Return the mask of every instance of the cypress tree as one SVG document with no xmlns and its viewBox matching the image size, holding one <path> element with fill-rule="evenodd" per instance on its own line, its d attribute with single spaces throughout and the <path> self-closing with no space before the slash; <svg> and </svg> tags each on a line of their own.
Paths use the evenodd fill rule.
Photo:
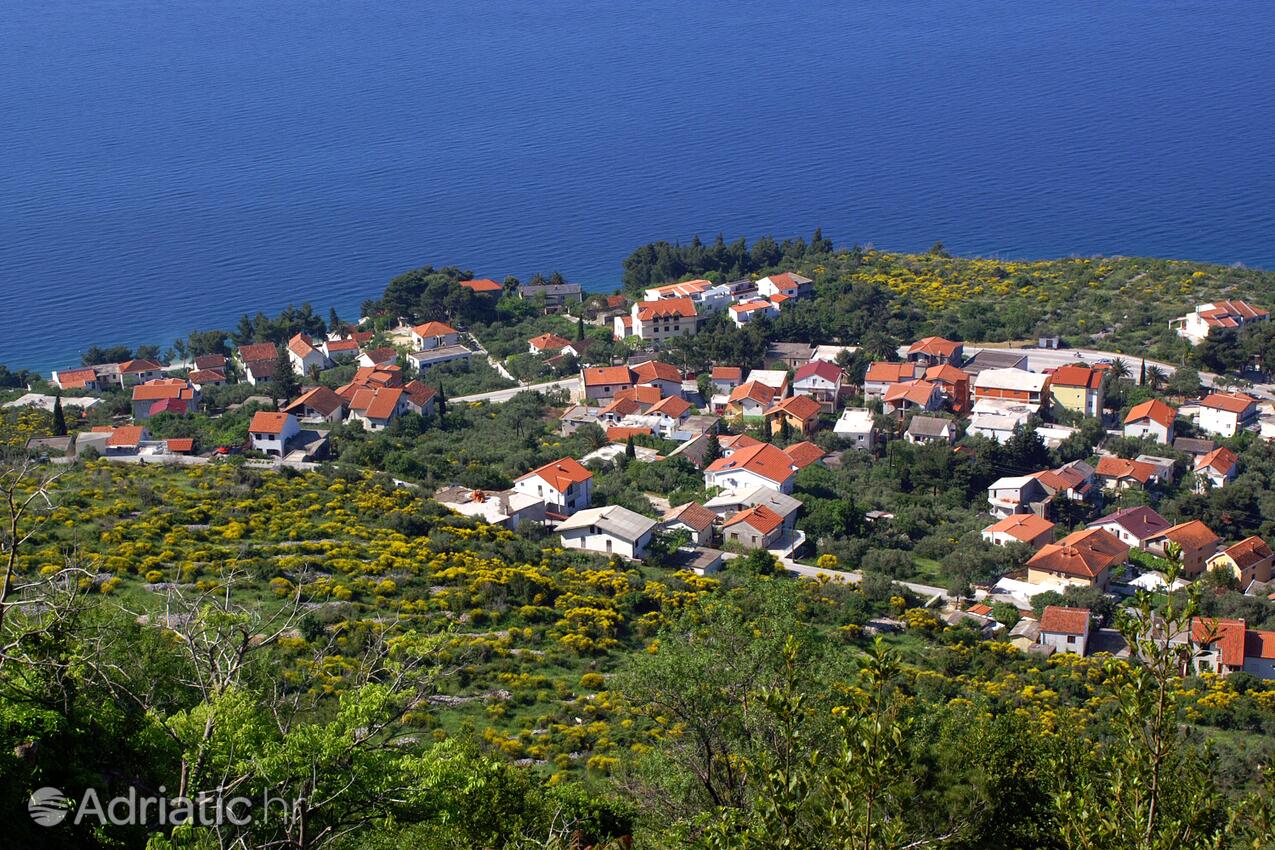
<svg viewBox="0 0 1275 850">
<path fill-rule="evenodd" d="M 447 400 L 442 382 L 440 381 L 437 392 L 436 407 L 440 418 L 446 415 L 447 409 Z"/>
<path fill-rule="evenodd" d="M 625 455 L 631 459 L 636 458 L 636 453 L 634 439 L 632 433 L 626 438 Z"/>
<path fill-rule="evenodd" d="M 67 427 L 60 394 L 60 391 L 55 398 L 53 413 L 53 423 L 52 428 L 54 436 L 65 436 L 67 433 Z"/>
<path fill-rule="evenodd" d="M 715 431 L 710 433 L 705 447 L 704 460 L 705 467 L 723 456 L 720 441 Z"/>
</svg>

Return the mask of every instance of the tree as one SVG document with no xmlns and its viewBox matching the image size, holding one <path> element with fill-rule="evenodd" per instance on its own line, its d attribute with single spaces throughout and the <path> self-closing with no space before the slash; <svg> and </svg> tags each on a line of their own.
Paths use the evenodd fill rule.
<svg viewBox="0 0 1275 850">
<path fill-rule="evenodd" d="M 274 373 L 272 379 L 272 388 L 279 407 L 283 406 L 289 401 L 299 395 L 300 389 L 300 383 L 294 368 L 286 346 L 280 346 L 276 357 Z"/>
<path fill-rule="evenodd" d="M 60 390 L 56 395 L 54 405 L 52 417 L 52 431 L 55 436 L 65 436 L 67 433 L 67 426 L 61 398 Z"/>
<path fill-rule="evenodd" d="M 583 316 L 577 318 L 576 340 L 580 341 L 585 339 L 585 326 Z"/>
<path fill-rule="evenodd" d="M 631 434 L 627 436 L 625 446 L 625 456 L 630 459 L 636 458 L 636 453 L 634 439 L 633 435 Z"/>
<path fill-rule="evenodd" d="M 440 418 L 445 417 L 447 412 L 447 399 L 442 381 L 440 379 L 437 389 L 437 393 L 435 405 Z"/>
<path fill-rule="evenodd" d="M 1144 383 L 1152 389 L 1157 390 L 1164 386 L 1167 379 L 1166 373 L 1163 368 L 1157 365 L 1151 365 L 1145 369 L 1144 379 Z"/>
<path fill-rule="evenodd" d="M 709 434 L 706 441 L 704 454 L 703 463 L 706 466 L 722 457 L 722 448 L 717 433 L 714 431 Z"/>
<path fill-rule="evenodd" d="M 1110 372 L 1116 379 L 1121 380 L 1128 379 L 1131 373 L 1127 362 L 1124 358 L 1117 357 L 1111 362 Z"/>
</svg>

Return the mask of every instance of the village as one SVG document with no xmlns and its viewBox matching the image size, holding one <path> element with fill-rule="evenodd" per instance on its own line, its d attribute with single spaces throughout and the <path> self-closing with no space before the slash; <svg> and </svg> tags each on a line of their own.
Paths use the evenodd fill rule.
<svg viewBox="0 0 1275 850">
<path fill-rule="evenodd" d="M 972 463 L 971 439 L 1003 444 L 1030 434 L 1048 448 L 1085 441 L 1082 458 L 1049 468 L 1004 468 L 986 490 L 984 541 L 1023 555 L 1001 578 L 960 593 L 917 582 L 900 582 L 948 624 L 966 624 L 1031 654 L 1131 652 L 1114 628 L 1093 610 L 1062 604 L 1034 605 L 1036 598 L 1086 587 L 1119 602 L 1139 591 L 1166 593 L 1217 573 L 1248 597 L 1275 601 L 1275 553 L 1263 538 L 1224 539 L 1197 517 L 1173 523 L 1156 512 L 1156 493 L 1170 484 L 1203 494 L 1227 488 L 1243 470 L 1233 442 L 1244 435 L 1275 442 L 1275 409 L 1268 391 L 1208 376 L 1196 397 L 1162 392 L 1173 366 L 1102 352 L 1069 350 L 1048 335 L 1022 347 L 987 346 L 930 336 L 868 363 L 860 382 L 847 369 L 859 347 L 841 342 L 770 342 L 761 369 L 726 363 L 692 374 L 660 358 L 668 347 L 695 335 L 708 317 L 724 315 L 737 330 L 770 319 L 813 295 L 811 279 L 786 272 L 727 283 L 691 280 L 648 289 L 637 299 L 607 295 L 591 321 L 627 345 L 624 362 L 595 362 L 587 339 L 546 332 L 526 338 L 526 355 L 552 367 L 579 368 L 573 377 L 448 399 L 431 376 L 437 366 L 490 359 L 496 371 L 509 374 L 474 335 L 445 321 L 401 322 L 380 331 L 351 326 L 318 338 L 300 332 L 281 345 L 261 341 L 167 365 L 148 358 L 57 370 L 50 381 L 60 395 L 31 393 L 9 404 L 88 412 L 105 394 L 125 392 L 131 400 L 130 416 L 29 444 L 57 463 L 92 456 L 128 463 L 211 463 L 241 455 L 249 465 L 307 468 L 329 459 L 329 431 L 355 422 L 368 432 L 386 431 L 406 416 L 440 416 L 448 404 L 499 404 L 524 391 L 555 396 L 560 434 L 596 426 L 607 444 L 579 457 L 564 456 L 517 476 L 508 490 L 487 490 L 448 483 L 432 497 L 458 513 L 513 530 L 526 526 L 551 529 L 563 547 L 634 562 L 673 541 L 673 565 L 712 575 L 750 553 L 765 552 L 781 570 L 814 580 L 859 582 L 862 573 L 837 567 L 806 533 L 794 482 L 808 466 L 841 464 L 850 454 L 889 462 L 892 445 L 934 446 Z M 651 463 L 681 457 L 702 471 L 704 499 L 661 505 L 658 517 L 594 500 L 594 472 L 617 463 Z M 1243 618 L 1201 618 L 1179 639 L 1194 644 L 1196 671 L 1275 678 L 1275 631 L 1249 628 Z M 253 386 L 251 418 L 242 444 L 201 445 L 192 437 L 153 437 L 147 423 L 155 416 L 190 416 L 200 411 L 210 387 Z M 1172 326 L 1189 345 L 1270 317 L 1267 312 L 1240 300 L 1203 303 Z M 493 279 L 460 280 L 477 298 L 530 298 L 545 315 L 568 315 L 585 297 L 579 285 L 554 283 L 509 293 Z M 1124 411 L 1112 411 L 1104 395 L 1114 379 L 1156 391 Z M 334 387 L 319 380 L 326 371 L 344 368 L 350 376 Z M 1120 440 L 1144 449 L 1130 457 L 1107 447 Z M 889 511 L 867 510 L 864 520 L 888 525 Z M 1019 614 L 1009 627 L 993 613 L 1008 606 Z M 881 621 L 873 628 L 903 628 L 899 621 Z"/>
</svg>

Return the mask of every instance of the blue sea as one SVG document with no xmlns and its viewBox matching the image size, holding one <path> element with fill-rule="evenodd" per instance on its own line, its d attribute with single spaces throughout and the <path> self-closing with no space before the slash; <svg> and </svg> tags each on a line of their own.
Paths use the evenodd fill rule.
<svg viewBox="0 0 1275 850">
<path fill-rule="evenodd" d="M 1269 4 L 1252 0 L 1056 2 L 955 0 L 550 2 L 383 3 L 323 0 L 8 0 L 0 27 L 0 364 L 45 370 L 73 364 L 88 344 L 168 342 L 194 328 L 231 327 L 239 314 L 304 302 L 350 317 L 397 272 L 423 264 L 457 264 L 489 277 L 558 271 L 594 290 L 617 286 L 623 257 L 639 243 L 664 238 L 808 235 L 818 225 L 836 242 L 915 251 L 940 240 L 956 254 L 1043 257 L 1096 253 L 1174 256 L 1275 268 L 1275 17 Z"/>
</svg>

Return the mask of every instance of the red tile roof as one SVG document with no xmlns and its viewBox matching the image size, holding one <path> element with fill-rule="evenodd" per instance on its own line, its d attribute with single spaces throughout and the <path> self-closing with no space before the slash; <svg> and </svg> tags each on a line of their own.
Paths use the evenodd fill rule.
<svg viewBox="0 0 1275 850">
<path fill-rule="evenodd" d="M 1151 399 L 1134 406 L 1125 417 L 1124 424 L 1131 424 L 1142 419 L 1149 419 L 1167 428 L 1173 424 L 1177 414 L 1177 409 L 1158 399 Z"/>
<path fill-rule="evenodd" d="M 945 363 L 928 367 L 923 378 L 928 381 L 946 384 L 968 383 L 969 377 L 967 373 L 949 363 Z"/>
<path fill-rule="evenodd" d="M 282 434 L 284 427 L 289 415 L 281 412 L 258 411 L 254 415 L 249 426 L 249 432 L 276 435 Z"/>
<path fill-rule="evenodd" d="M 810 377 L 818 377 L 835 384 L 839 382 L 844 375 L 841 369 L 833 363 L 822 360 L 811 360 L 797 369 L 794 375 L 794 384 Z"/>
<path fill-rule="evenodd" d="M 1125 507 L 1088 524 L 1090 528 L 1113 523 L 1117 524 L 1139 540 L 1146 540 L 1170 528 L 1172 524 L 1148 506 Z"/>
<path fill-rule="evenodd" d="M 529 339 L 530 346 L 535 348 L 540 351 L 558 351 L 570 345 L 570 341 L 558 335 L 550 333 L 546 333 Z"/>
<path fill-rule="evenodd" d="M 133 386 L 132 397 L 133 401 L 154 401 L 170 399 L 187 400 L 194 400 L 194 390 L 185 379 L 172 378 L 170 379 L 157 379 Z"/>
<path fill-rule="evenodd" d="M 931 336 L 916 341 L 909 347 L 908 355 L 921 354 L 932 356 L 950 357 L 954 355 L 957 349 L 961 347 L 962 343 L 935 336 Z"/>
<path fill-rule="evenodd" d="M 779 393 L 775 388 L 754 380 L 739 385 L 732 390 L 729 396 L 729 402 L 733 403 L 749 399 L 762 403 L 769 403 Z"/>
<path fill-rule="evenodd" d="M 1027 562 L 1028 567 L 1089 579 L 1096 578 L 1104 571 L 1127 560 L 1129 548 L 1111 533 L 1101 529 L 1090 529 L 1073 532 L 1056 543 L 1049 544 L 1043 547 Z"/>
<path fill-rule="evenodd" d="M 193 384 L 199 385 L 218 382 L 223 382 L 226 380 L 224 371 L 213 369 L 197 370 L 193 371 L 188 374 L 188 380 Z"/>
<path fill-rule="evenodd" d="M 1117 480 L 1132 479 L 1144 485 L 1156 474 L 1156 468 L 1150 464 L 1141 461 L 1131 460 L 1110 456 L 1101 456 L 1095 468 L 1095 473 L 1098 477 Z"/>
<path fill-rule="evenodd" d="M 1199 314 L 1209 326 L 1229 329 L 1239 327 L 1243 322 L 1265 317 L 1269 315 L 1267 311 L 1253 306 L 1242 300 L 1224 300 L 1214 303 L 1205 309 L 1199 310 Z"/>
<path fill-rule="evenodd" d="M 1163 537 L 1179 544 L 1185 549 L 1192 550 L 1201 550 L 1220 542 L 1221 538 L 1200 520 L 1190 520 L 1171 527 L 1158 535 L 1156 539 Z"/>
<path fill-rule="evenodd" d="M 470 280 L 460 281 L 461 286 L 472 290 L 478 293 L 498 293 L 503 292 L 503 286 L 499 283 L 492 279 L 474 279 Z"/>
<path fill-rule="evenodd" d="M 166 448 L 171 453 L 189 453 L 193 451 L 194 445 L 194 438 L 168 438 L 166 441 Z"/>
<path fill-rule="evenodd" d="M 1222 663 L 1228 667 L 1239 668 L 1243 666 L 1246 652 L 1246 625 L 1244 620 L 1217 618 L 1194 618 L 1192 625 L 1192 639 L 1198 644 L 1215 644 L 1220 653 Z"/>
<path fill-rule="evenodd" d="M 1238 393 L 1212 393 L 1201 402 L 1202 406 L 1237 414 L 1242 414 L 1256 403 L 1250 396 Z"/>
<path fill-rule="evenodd" d="M 137 447 L 145 436 L 145 429 L 141 426 L 123 426 L 114 429 L 106 442 L 106 446 L 114 448 L 128 448 Z"/>
<path fill-rule="evenodd" d="M 285 412 L 297 414 L 306 407 L 316 410 L 323 416 L 327 416 L 343 406 L 345 400 L 333 390 L 325 386 L 317 386 L 305 392 L 285 408 Z"/>
<path fill-rule="evenodd" d="M 1250 658 L 1268 660 L 1275 660 L 1275 631 L 1267 630 L 1247 630 L 1245 634 L 1245 657 Z"/>
<path fill-rule="evenodd" d="M 1261 537 L 1255 535 L 1244 539 L 1226 549 L 1224 554 L 1230 557 L 1241 570 L 1245 569 L 1272 557 L 1274 553 Z"/>
<path fill-rule="evenodd" d="M 517 480 L 522 480 L 533 477 L 540 477 L 560 492 L 564 492 L 571 484 L 584 482 L 592 479 L 592 473 L 573 458 L 567 457 L 545 465 L 521 476 Z"/>
<path fill-rule="evenodd" d="M 316 350 L 309 335 L 298 333 L 289 339 L 288 344 L 288 349 L 299 357 L 303 358 L 315 352 Z"/>
<path fill-rule="evenodd" d="M 631 399 L 641 404 L 650 406 L 659 402 L 663 397 L 661 390 L 654 386 L 640 385 L 616 392 L 614 398 L 619 399 Z"/>
<path fill-rule="evenodd" d="M 153 402 L 150 406 L 148 412 L 150 416 L 154 416 L 164 413 L 171 413 L 185 415 L 188 411 L 188 404 L 185 400 L 174 398 L 166 398 Z"/>
<path fill-rule="evenodd" d="M 1090 613 L 1088 609 L 1049 605 L 1043 610 L 1039 625 L 1040 631 L 1049 633 L 1082 636 L 1088 634 L 1090 625 Z"/>
<path fill-rule="evenodd" d="M 633 383 L 633 375 L 628 366 L 603 366 L 601 367 L 587 367 L 582 370 L 584 386 L 619 385 L 629 385 Z"/>
<path fill-rule="evenodd" d="M 263 361 L 271 361 L 277 359 L 278 351 L 273 342 L 245 344 L 238 347 L 237 352 L 240 359 L 245 364 Z"/>
<path fill-rule="evenodd" d="M 706 471 L 711 472 L 749 471 L 776 483 L 782 483 L 788 480 L 793 474 L 791 458 L 779 449 L 767 443 L 737 449 L 728 457 L 720 458 L 708 466 Z"/>
<path fill-rule="evenodd" d="M 729 381 L 742 382 L 743 378 L 743 369 L 739 367 L 727 367 L 713 366 L 711 374 L 712 380 L 716 381 L 731 382 Z"/>
<path fill-rule="evenodd" d="M 648 427 L 635 427 L 614 426 L 607 428 L 606 435 L 609 441 L 613 443 L 620 442 L 626 442 L 629 437 L 640 436 L 653 436 L 653 430 Z"/>
<path fill-rule="evenodd" d="M 786 447 L 784 451 L 792 460 L 792 464 L 799 469 L 803 469 L 808 466 L 821 460 L 826 456 L 826 452 L 811 441 L 803 441 Z"/>
<path fill-rule="evenodd" d="M 781 526 L 783 522 L 782 517 L 772 510 L 764 505 L 759 504 L 746 509 L 735 514 L 723 523 L 723 528 L 728 528 L 740 523 L 745 523 L 762 533 L 767 534 Z"/>
<path fill-rule="evenodd" d="M 670 509 L 663 517 L 665 522 L 680 522 L 697 531 L 701 532 L 711 527 L 716 520 L 717 515 L 703 506 L 695 502 L 689 502 Z"/>
<path fill-rule="evenodd" d="M 121 373 L 131 373 L 151 371 L 162 371 L 162 365 L 156 361 L 146 358 L 140 358 L 126 361 L 118 365 Z"/>
<path fill-rule="evenodd" d="M 692 300 L 686 297 L 680 297 L 648 301 L 640 301 L 637 305 L 637 318 L 642 321 L 658 318 L 694 318 L 697 314 L 695 306 Z"/>
<path fill-rule="evenodd" d="M 649 383 L 657 380 L 680 383 L 682 379 L 681 371 L 671 364 L 655 360 L 650 360 L 632 367 L 633 374 L 636 382 L 641 383 Z"/>
<path fill-rule="evenodd" d="M 1003 533 L 1021 542 L 1031 542 L 1042 534 L 1050 531 L 1055 527 L 1055 523 L 1033 514 L 1013 514 L 984 529 L 987 533 Z"/>
<path fill-rule="evenodd" d="M 1238 466 L 1238 457 L 1234 452 L 1225 446 L 1221 446 L 1195 460 L 1194 468 L 1197 472 L 1206 469 L 1211 469 L 1222 474 L 1228 474 Z"/>
<path fill-rule="evenodd" d="M 58 384 L 65 389 L 76 389 L 83 388 L 86 384 L 97 381 L 96 371 L 92 368 L 77 368 L 79 369 L 58 370 Z"/>
<path fill-rule="evenodd" d="M 451 335 L 457 333 L 456 329 L 444 323 L 436 321 L 431 321 L 413 327 L 412 330 L 414 334 L 424 338 Z"/>
<path fill-rule="evenodd" d="M 896 382 L 909 381 L 915 379 L 915 366 L 910 363 L 895 363 L 883 361 L 878 361 L 870 364 L 865 376 L 865 382 Z"/>
<path fill-rule="evenodd" d="M 782 400 L 765 411 L 765 415 L 770 416 L 782 413 L 795 418 L 804 424 L 819 415 L 822 409 L 821 405 L 809 396 L 797 395 Z"/>
<path fill-rule="evenodd" d="M 224 371 L 226 364 L 226 356 L 219 354 L 210 354 L 206 355 L 200 355 L 195 357 L 193 363 L 195 370 L 211 370 Z"/>
<path fill-rule="evenodd" d="M 648 413 L 662 413 L 674 418 L 679 418 L 685 414 L 691 409 L 691 405 L 681 397 L 677 396 L 672 396 L 663 399 L 648 409 Z"/>
<path fill-rule="evenodd" d="M 1083 388 L 1093 390 L 1100 388 L 1102 381 L 1102 373 L 1089 367 L 1074 364 L 1061 366 L 1054 371 L 1051 380 L 1052 386 L 1061 386 Z"/>
</svg>

